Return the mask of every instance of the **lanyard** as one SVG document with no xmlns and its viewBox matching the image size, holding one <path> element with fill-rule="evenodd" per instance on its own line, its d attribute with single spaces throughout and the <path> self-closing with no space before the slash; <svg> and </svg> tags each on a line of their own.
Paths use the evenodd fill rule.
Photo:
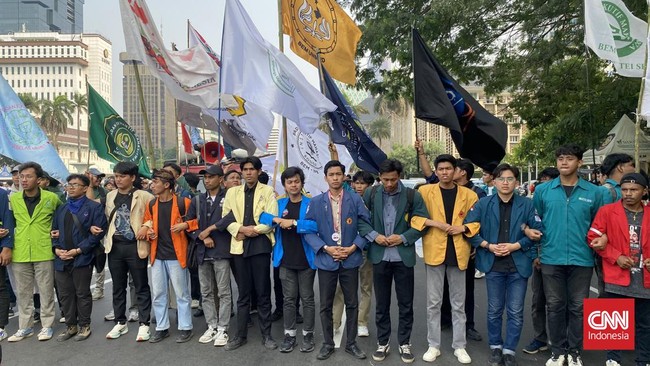
<svg viewBox="0 0 650 366">
<path fill-rule="evenodd" d="M 339 238 L 340 237 L 341 231 L 341 210 L 343 194 L 342 190 L 340 196 L 339 194 L 338 200 L 335 200 L 330 191 L 328 194 L 330 201 L 336 201 L 337 205 L 336 220 L 332 220 L 334 221 L 333 226 L 334 224 L 334 231 L 339 234 Z"/>
</svg>

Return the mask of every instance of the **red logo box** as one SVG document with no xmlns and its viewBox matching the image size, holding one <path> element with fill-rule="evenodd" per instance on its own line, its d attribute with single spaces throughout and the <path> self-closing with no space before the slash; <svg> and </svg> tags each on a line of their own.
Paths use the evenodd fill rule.
<svg viewBox="0 0 650 366">
<path fill-rule="evenodd" d="M 585 299 L 583 308 L 584 312 L 583 321 L 583 342 L 585 350 L 635 350 L 635 332 L 634 299 L 628 298 L 617 298 L 615 299 Z"/>
</svg>

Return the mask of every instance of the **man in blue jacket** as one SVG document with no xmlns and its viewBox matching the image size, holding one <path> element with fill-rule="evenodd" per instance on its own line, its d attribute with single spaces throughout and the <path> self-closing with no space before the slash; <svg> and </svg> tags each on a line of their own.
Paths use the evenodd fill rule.
<svg viewBox="0 0 650 366">
<path fill-rule="evenodd" d="M 284 353 L 292 352 L 296 345 L 296 306 L 298 294 L 303 305 L 304 314 L 303 339 L 300 352 L 311 352 L 314 348 L 314 339 L 315 307 L 313 286 L 315 277 L 314 252 L 304 239 L 304 232 L 317 233 L 316 222 L 305 220 L 305 215 L 311 199 L 302 194 L 304 183 L 304 173 L 299 167 L 289 167 L 281 174 L 281 181 L 288 196 L 278 199 L 278 207 L 279 217 L 264 212 L 260 218 L 260 224 L 275 226 L 275 234 L 276 242 L 273 252 L 273 264 L 275 268 L 279 268 L 279 276 L 282 282 L 284 330 L 285 337 L 280 347 L 280 351 Z"/>
<path fill-rule="evenodd" d="M 507 164 L 500 164 L 493 172 L 497 194 L 482 199 L 469 211 L 464 223 L 477 222 L 481 224 L 479 233 L 468 239 L 476 251 L 476 267 L 486 274 L 486 280 L 488 299 L 488 329 L 489 345 L 492 351 L 489 361 L 489 366 L 516 366 L 515 353 L 523 326 L 524 306 L 528 279 L 532 273 L 532 261 L 537 255 L 536 243 L 525 236 L 522 227 L 529 227 L 541 231 L 542 227 L 541 220 L 536 216 L 532 201 L 527 198 L 514 194 L 519 178 L 519 170 Z M 502 336 L 502 319 L 504 308 L 507 308 L 507 317 L 505 343 Z"/>
<path fill-rule="evenodd" d="M 67 177 L 67 186 L 68 198 L 66 203 L 58 208 L 55 213 L 52 226 L 52 245 L 56 256 L 54 261 L 55 279 L 66 322 L 67 329 L 57 337 L 57 341 L 64 341 L 74 336 L 76 341 L 86 340 L 91 333 L 90 326 L 92 307 L 92 298 L 90 287 L 95 257 L 94 252 L 103 237 L 108 224 L 103 209 L 103 205 L 86 197 L 86 190 L 89 189 L 90 182 L 87 176 L 79 174 L 73 174 Z M 93 226 L 102 230 L 98 235 L 92 235 L 89 229 Z"/>
<path fill-rule="evenodd" d="M 547 302 L 548 324 L 552 355 L 545 366 L 562 366 L 567 359 L 569 366 L 583 366 L 580 355 L 582 346 L 583 332 L 583 300 L 589 297 L 589 288 L 594 265 L 594 253 L 586 241 L 586 235 L 597 212 L 603 203 L 603 190 L 578 176 L 578 169 L 582 164 L 583 150 L 575 145 L 565 145 L 555 151 L 557 167 L 560 173 L 560 177 L 539 186 L 536 190 L 533 201 L 545 229 L 541 242 L 540 258 L 544 290 Z"/>
<path fill-rule="evenodd" d="M 370 215 L 360 196 L 355 193 L 344 192 L 343 183 L 345 176 L 345 166 L 334 159 L 325 165 L 324 174 L 329 187 L 328 191 L 313 198 L 306 213 L 305 219 L 315 221 L 318 228 L 318 233 L 306 235 L 305 239 L 316 254 L 314 263 L 318 269 L 320 300 L 320 315 L 323 329 L 324 341 L 317 358 L 323 360 L 329 358 L 334 351 L 332 308 L 337 282 L 339 282 L 343 291 L 346 308 L 346 352 L 359 359 L 365 359 L 366 355 L 356 344 L 358 312 L 358 269 L 362 262 L 362 251 L 367 242 L 359 235 L 358 225 L 361 220 L 369 222 Z"/>
<path fill-rule="evenodd" d="M 10 303 L 10 296 L 7 277 L 8 276 L 7 267 L 11 262 L 13 243 L 13 234 L 15 223 L 13 215 L 9 205 L 8 193 L 4 190 L 0 190 L 0 279 L 0 341 L 4 340 L 8 336 L 4 329 L 8 323 L 8 318 Z"/>
</svg>

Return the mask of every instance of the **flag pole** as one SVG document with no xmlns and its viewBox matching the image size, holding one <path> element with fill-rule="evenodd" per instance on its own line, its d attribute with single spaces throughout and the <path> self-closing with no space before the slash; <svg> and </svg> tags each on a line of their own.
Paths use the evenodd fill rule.
<svg viewBox="0 0 650 366">
<path fill-rule="evenodd" d="M 641 79 L 641 83 L 638 103 L 636 112 L 635 125 L 635 139 L 634 156 L 635 166 L 636 172 L 640 172 L 641 168 L 640 163 L 640 146 L 641 124 L 641 110 L 643 102 L 643 97 L 645 90 L 646 74 L 648 66 L 648 51 L 646 43 L 645 60 L 643 73 L 643 77 Z M 648 22 L 650 22 L 650 12 L 648 15 Z M 650 5 L 648 10 L 650 11 Z"/>
<path fill-rule="evenodd" d="M 87 161 L 86 170 L 87 172 L 90 168 L 90 156 L 91 152 L 90 139 L 90 126 L 91 120 L 90 116 L 90 112 L 88 109 L 87 114 L 88 114 L 87 119 L 88 117 L 87 126 L 87 146 L 88 144 Z M 88 83 L 88 79 L 87 75 L 85 76 L 86 82 L 86 93 L 87 99 L 88 101 L 89 92 Z M 80 152 L 80 145 L 79 130 L 80 126 L 78 125 L 78 148 Z M 81 158 L 80 154 L 78 158 Z M 78 123 L 79 124 L 79 120 Z"/>
<path fill-rule="evenodd" d="M 286 117 L 282 116 L 281 128 L 283 152 L 283 159 L 285 170 L 288 166 L 288 155 L 287 140 L 288 138 Z M 282 0 L 278 0 L 278 30 L 279 46 L 279 50 L 284 54 L 284 40 L 282 26 L 283 26 L 282 7 Z M 275 183 L 275 176 L 274 178 L 274 185 Z"/>
<path fill-rule="evenodd" d="M 141 110 L 143 117 L 145 130 L 145 134 L 147 139 L 148 147 L 148 151 L 151 161 L 150 169 L 155 169 L 155 158 L 153 150 L 153 145 L 150 126 L 148 116 L 144 99 L 140 76 L 137 63 L 135 60 L 132 60 L 132 64 L 134 68 L 136 78 L 136 82 Z"/>
<path fill-rule="evenodd" d="M 419 141 L 418 134 L 418 120 L 415 113 L 415 75 L 413 78 L 413 103 L 414 113 L 415 133 L 415 137 L 416 141 Z M 414 48 L 413 46 L 414 42 L 413 35 L 415 28 L 415 23 L 412 24 L 411 41 L 412 70 L 414 76 Z M 418 152 L 416 149 L 416 167 L 418 174 L 420 171 L 420 165 Z M 424 146 L 421 147 L 424 153 Z M 425 157 L 426 159 L 426 154 Z"/>
</svg>

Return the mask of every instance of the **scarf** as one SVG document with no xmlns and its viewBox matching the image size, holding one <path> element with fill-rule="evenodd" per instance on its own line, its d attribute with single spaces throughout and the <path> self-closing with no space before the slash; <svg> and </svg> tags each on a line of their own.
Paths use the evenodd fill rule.
<svg viewBox="0 0 650 366">
<path fill-rule="evenodd" d="M 75 199 L 71 198 L 68 198 L 68 208 L 72 214 L 76 215 L 87 200 L 87 198 L 84 194 L 84 196 Z"/>
</svg>

